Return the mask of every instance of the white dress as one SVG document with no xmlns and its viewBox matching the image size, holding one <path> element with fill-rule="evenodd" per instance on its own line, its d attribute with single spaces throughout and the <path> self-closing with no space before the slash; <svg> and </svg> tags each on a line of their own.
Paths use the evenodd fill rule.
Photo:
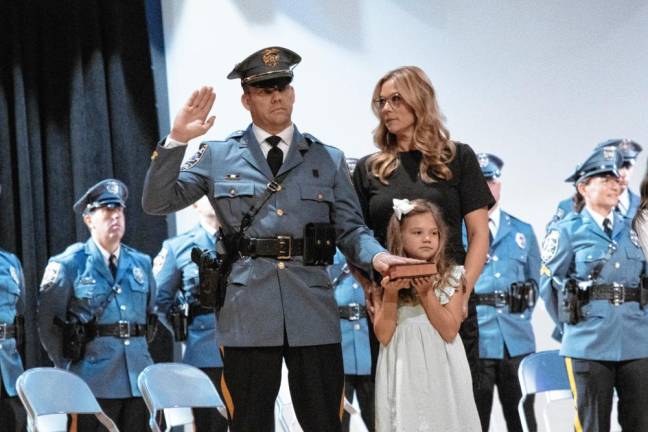
<svg viewBox="0 0 648 432">
<path fill-rule="evenodd" d="M 462 341 L 459 335 L 450 343 L 445 342 L 429 321 L 421 304 L 415 305 L 399 305 L 397 325 L 389 345 L 380 347 L 375 381 L 376 403 L 376 432 L 411 432 L 420 431 L 467 432 L 482 431 L 473 395 L 470 370 Z M 464 268 L 458 266 L 453 269 L 453 276 L 446 287 L 435 292 L 441 303 L 446 304 L 454 292 Z"/>
</svg>

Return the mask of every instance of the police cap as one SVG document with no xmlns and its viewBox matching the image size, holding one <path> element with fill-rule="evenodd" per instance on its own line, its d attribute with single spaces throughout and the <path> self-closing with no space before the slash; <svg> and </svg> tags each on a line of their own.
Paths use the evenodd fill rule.
<svg viewBox="0 0 648 432">
<path fill-rule="evenodd" d="M 590 156 L 583 162 L 577 165 L 575 172 L 565 180 L 567 182 L 578 183 L 590 177 L 605 174 L 611 174 L 619 178 L 619 170 L 624 162 L 622 152 L 615 146 L 605 146 L 594 150 Z"/>
<path fill-rule="evenodd" d="M 117 207 L 126 207 L 125 202 L 128 196 L 128 190 L 125 184 L 119 180 L 113 179 L 105 179 L 96 184 L 86 191 L 84 195 L 74 204 L 73 208 L 75 212 L 85 214 L 102 207 L 116 208 Z"/>
<path fill-rule="evenodd" d="M 498 157 L 492 154 L 486 153 L 478 153 L 477 156 L 480 167 L 483 174 L 486 179 L 495 179 L 501 177 L 501 170 L 503 166 L 503 161 Z"/>
<path fill-rule="evenodd" d="M 269 87 L 278 86 L 282 87 L 290 83 L 293 77 L 293 68 L 301 61 L 301 57 L 291 50 L 281 47 L 274 46 L 262 49 L 252 54 L 241 62 L 237 64 L 227 77 L 229 79 L 241 78 L 241 85 L 249 85 L 257 87 Z"/>
<path fill-rule="evenodd" d="M 624 163 L 629 163 L 634 165 L 637 155 L 642 151 L 642 147 L 636 142 L 632 140 L 628 139 L 610 139 L 597 145 L 595 149 L 598 149 L 609 146 L 617 147 L 621 151 L 623 158 Z"/>
</svg>

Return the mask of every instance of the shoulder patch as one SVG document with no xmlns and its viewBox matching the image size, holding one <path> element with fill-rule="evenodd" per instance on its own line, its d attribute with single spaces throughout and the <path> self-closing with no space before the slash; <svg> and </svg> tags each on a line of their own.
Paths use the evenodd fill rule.
<svg viewBox="0 0 648 432">
<path fill-rule="evenodd" d="M 638 235 L 634 229 L 630 229 L 630 239 L 633 244 L 637 247 L 641 247 L 639 241 Z"/>
<path fill-rule="evenodd" d="M 165 247 L 163 247 L 158 254 L 154 259 L 153 263 L 153 267 L 152 271 L 154 276 L 157 276 L 160 271 L 162 268 L 166 260 L 168 253 L 168 249 Z"/>
<path fill-rule="evenodd" d="M 208 147 L 208 143 L 201 143 L 196 153 L 182 165 L 181 170 L 182 171 L 188 170 L 194 167 L 201 160 L 205 153 Z"/>
<path fill-rule="evenodd" d="M 14 266 L 10 266 L 10 273 L 12 278 L 17 285 L 20 285 L 20 281 L 19 276 L 17 270 Z"/>
<path fill-rule="evenodd" d="M 515 240 L 517 245 L 522 249 L 525 249 L 526 247 L 527 242 L 526 238 L 524 234 L 520 232 L 517 232 L 515 236 Z"/>
<path fill-rule="evenodd" d="M 559 231 L 555 230 L 551 230 L 545 237 L 543 241 L 542 246 L 541 257 L 543 262 L 547 262 L 555 257 L 558 248 L 560 235 Z"/>
<path fill-rule="evenodd" d="M 53 261 L 47 264 L 47 266 L 44 272 L 43 278 L 41 282 L 41 290 L 49 287 L 55 282 L 57 278 L 61 268 L 61 263 Z"/>
</svg>

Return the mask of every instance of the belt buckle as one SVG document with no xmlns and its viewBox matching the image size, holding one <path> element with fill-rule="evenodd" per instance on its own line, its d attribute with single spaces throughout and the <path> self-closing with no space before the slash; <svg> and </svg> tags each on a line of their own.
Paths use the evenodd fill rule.
<svg viewBox="0 0 648 432">
<path fill-rule="evenodd" d="M 349 316 L 348 320 L 351 321 L 356 321 L 360 319 L 360 305 L 357 303 L 350 303 L 349 305 L 348 303 L 349 312 Z"/>
<path fill-rule="evenodd" d="M 128 338 L 131 336 L 130 321 L 121 320 L 119 322 L 118 320 L 119 337 L 122 338 Z"/>
<path fill-rule="evenodd" d="M 5 323 L 1 323 L 0 326 L 0 340 L 5 340 L 7 335 L 7 324 Z"/>
<path fill-rule="evenodd" d="M 623 284 L 619 284 L 615 282 L 614 284 L 613 282 L 612 293 L 612 297 L 611 302 L 612 300 L 613 305 L 618 306 L 624 303 L 625 301 L 625 291 L 624 286 Z"/>
<path fill-rule="evenodd" d="M 497 308 L 503 308 L 507 306 L 508 304 L 506 297 L 506 293 L 505 292 L 496 290 L 495 292 L 494 290 L 495 301 L 494 301 L 496 309 Z"/>
<path fill-rule="evenodd" d="M 279 244 L 279 249 L 277 255 L 277 259 L 284 260 L 292 258 L 292 237 L 288 236 L 277 236 L 278 246 Z"/>
</svg>

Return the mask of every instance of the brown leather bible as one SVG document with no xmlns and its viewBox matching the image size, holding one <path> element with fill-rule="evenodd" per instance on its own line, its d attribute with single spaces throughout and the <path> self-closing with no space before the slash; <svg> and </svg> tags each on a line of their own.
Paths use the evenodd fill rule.
<svg viewBox="0 0 648 432">
<path fill-rule="evenodd" d="M 402 278 L 423 277 L 432 275 L 437 274 L 437 268 L 435 263 L 418 263 L 414 264 L 407 264 L 397 265 L 391 266 L 388 272 L 388 276 L 393 280 L 395 279 Z"/>
</svg>

